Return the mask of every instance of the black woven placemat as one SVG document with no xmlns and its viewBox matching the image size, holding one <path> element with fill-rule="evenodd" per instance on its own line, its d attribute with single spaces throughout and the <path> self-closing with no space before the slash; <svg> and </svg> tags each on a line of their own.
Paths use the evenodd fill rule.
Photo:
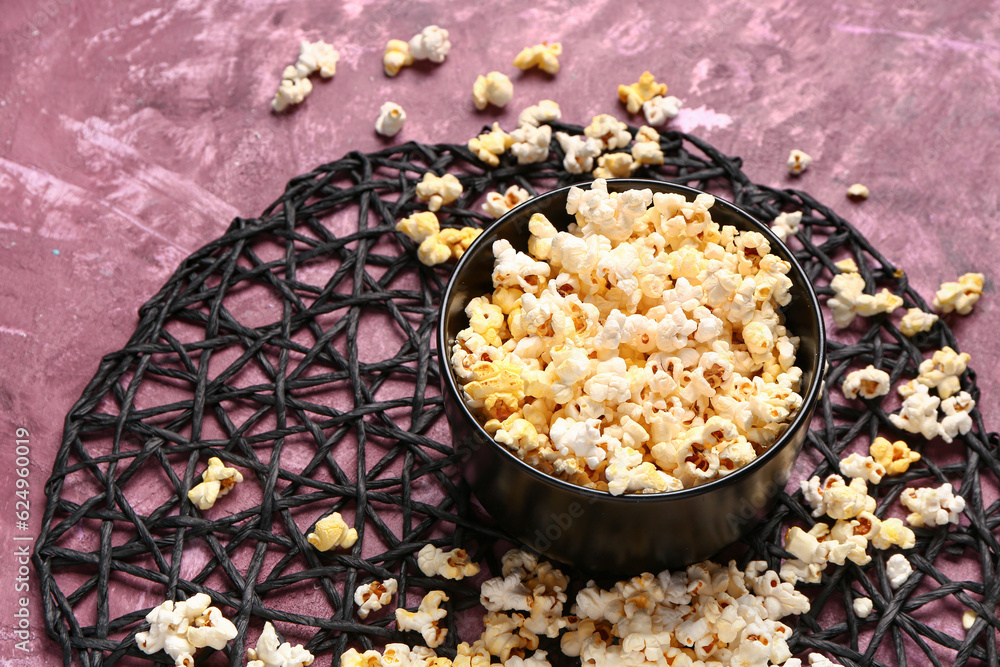
<svg viewBox="0 0 1000 667">
<path fill-rule="evenodd" d="M 247 635 L 271 619 L 288 638 L 333 661 L 348 644 L 363 647 L 416 638 L 390 629 L 392 614 L 373 614 L 364 624 L 356 618 L 352 591 L 361 582 L 395 575 L 411 609 L 428 588 L 444 589 L 450 596 L 448 649 L 458 640 L 454 619 L 479 602 L 475 583 L 425 579 L 416 566 L 415 554 L 427 541 L 464 547 L 496 573 L 495 542 L 502 537 L 475 511 L 444 430 L 433 334 L 448 267 L 422 267 L 410 242 L 393 231 L 395 221 L 426 206 L 415 199 L 415 185 L 425 171 L 457 173 L 465 189 L 460 199 L 440 212 L 446 227 L 481 226 L 491 221 L 477 206 L 485 194 L 517 183 L 533 194 L 591 178 L 564 172 L 559 144 L 553 142 L 553 161 L 517 166 L 505 155 L 494 169 L 477 160 L 464 145 L 410 143 L 369 154 L 353 153 L 291 180 L 282 196 L 256 219 L 236 219 L 224 235 L 188 257 L 158 293 L 140 309 L 140 322 L 125 348 L 106 356 L 70 413 L 46 492 L 48 502 L 34 557 L 41 584 L 47 633 L 64 647 L 64 664 L 111 665 L 127 656 L 163 662 L 165 655 L 145 656 L 133 642 L 150 607 L 204 591 L 236 624 L 240 634 L 224 651 L 231 665 L 243 665 Z M 875 364 L 898 379 L 915 375 L 923 351 L 958 345 L 944 321 L 912 340 L 901 335 L 889 317 L 879 316 L 830 333 L 828 385 L 802 460 L 818 461 L 815 474 L 835 473 L 841 450 L 883 434 L 908 441 L 926 455 L 903 476 L 887 478 L 875 489 L 882 517 L 907 484 L 952 482 L 969 503 L 962 525 L 917 530 L 917 547 L 906 554 L 920 575 L 893 592 L 885 576 L 886 553 L 873 550 L 870 565 L 828 566 L 822 585 L 799 586 L 814 599 L 811 612 L 793 620 L 792 651 L 823 650 L 846 664 L 997 664 L 998 503 L 983 505 L 982 477 L 1000 478 L 997 434 L 987 434 L 977 410 L 974 429 L 950 446 L 947 463 L 935 463 L 937 447 L 893 428 L 879 400 L 845 402 L 836 388 L 851 365 Z M 782 211 L 802 210 L 803 226 L 791 246 L 821 295 L 829 295 L 834 261 L 853 256 L 869 289 L 885 286 L 913 305 L 928 309 L 905 275 L 842 218 L 804 192 L 756 185 L 742 172 L 740 159 L 727 157 L 698 137 L 668 131 L 661 136 L 665 165 L 641 168 L 634 176 L 674 181 L 715 192 L 767 221 Z M 782 495 L 772 516 L 747 540 L 743 556 L 781 564 L 783 521 L 813 522 L 797 491 Z M 184 495 L 211 455 L 240 468 L 247 479 L 210 511 L 199 512 Z M 333 509 L 351 516 L 361 538 L 351 551 L 319 553 L 308 545 L 302 532 Z M 942 633 L 941 617 L 973 608 L 980 616 L 965 638 Z M 876 609 L 863 623 L 850 610 L 854 594 L 870 596 Z M 967 371 L 962 386 L 979 400 L 974 371 Z M 962 565 L 976 572 L 967 581 L 953 578 Z M 580 134 L 580 126 L 553 123 L 555 129 Z M 198 659 L 213 662 L 205 648 Z"/>
</svg>

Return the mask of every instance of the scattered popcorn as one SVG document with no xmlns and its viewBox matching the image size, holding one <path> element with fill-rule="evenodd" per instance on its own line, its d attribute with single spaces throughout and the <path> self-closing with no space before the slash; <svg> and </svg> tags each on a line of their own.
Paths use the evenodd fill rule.
<svg viewBox="0 0 1000 667">
<path fill-rule="evenodd" d="M 554 75 L 559 72 L 560 66 L 558 59 L 562 52 L 562 44 L 557 42 L 550 44 L 544 42 L 531 47 L 526 47 L 514 58 L 513 65 L 521 70 L 525 70 L 536 67 L 550 74 Z"/>
<path fill-rule="evenodd" d="M 392 102 L 385 102 L 380 108 L 379 115 L 376 121 L 375 126 L 376 132 L 381 135 L 389 137 L 395 136 L 401 130 L 406 119 L 406 113 L 400 105 Z"/>
<path fill-rule="evenodd" d="M 793 149 L 790 153 L 787 162 L 788 171 L 792 175 L 799 175 L 807 169 L 813 160 L 811 156 L 798 149 Z"/>
<path fill-rule="evenodd" d="M 872 613 L 874 606 L 872 600 L 867 597 L 856 597 L 853 601 L 853 608 L 855 615 L 859 618 L 867 618 Z"/>
<path fill-rule="evenodd" d="M 288 107 L 299 104 L 311 93 L 313 87 L 311 81 L 307 78 L 296 78 L 290 79 L 284 78 L 279 86 L 279 88 L 271 102 L 272 109 L 279 113 L 285 111 Z"/>
<path fill-rule="evenodd" d="M 194 654 L 198 648 L 211 647 L 217 650 L 223 649 L 238 634 L 235 625 L 223 616 L 218 608 L 209 606 L 212 600 L 207 594 L 199 593 L 184 601 L 167 600 L 151 610 L 145 617 L 150 626 L 148 631 L 136 633 L 135 640 L 137 648 L 150 655 L 162 650 L 175 660 L 177 667 L 194 667 Z"/>
<path fill-rule="evenodd" d="M 916 379 L 920 383 L 932 389 L 936 388 L 941 398 L 945 399 L 960 391 L 961 387 L 960 377 L 966 370 L 971 357 L 968 353 L 957 354 L 951 347 L 947 346 L 933 353 L 931 359 L 924 360 L 918 368 L 919 374 Z"/>
<path fill-rule="evenodd" d="M 247 649 L 248 667 L 306 667 L 314 662 L 314 656 L 301 645 L 292 646 L 289 642 L 281 643 L 272 624 L 267 621 L 254 649 Z"/>
<path fill-rule="evenodd" d="M 417 559 L 418 565 L 423 574 L 430 577 L 440 576 L 446 579 L 460 580 L 468 576 L 473 576 L 479 573 L 481 567 L 476 563 L 470 562 L 467 552 L 462 549 L 457 549 L 447 552 L 429 543 L 418 552 Z"/>
<path fill-rule="evenodd" d="M 514 140 L 511 136 L 501 129 L 498 122 L 494 122 L 492 128 L 469 141 L 468 148 L 481 160 L 492 166 L 499 166 L 499 157 L 513 144 Z"/>
<path fill-rule="evenodd" d="M 867 481 L 863 478 L 852 478 L 850 484 L 845 484 L 841 475 L 831 474 L 821 483 L 817 475 L 800 483 L 804 498 L 813 510 L 812 516 L 819 517 L 825 514 L 835 519 L 850 519 L 864 512 L 874 512 L 876 506 L 875 499 L 867 494 Z"/>
<path fill-rule="evenodd" d="M 373 581 L 360 586 L 355 590 L 354 600 L 358 607 L 358 616 L 362 619 L 366 619 L 370 612 L 379 610 L 390 602 L 392 597 L 397 591 L 398 585 L 396 579 L 391 578 L 381 582 Z"/>
<path fill-rule="evenodd" d="M 637 114 L 645 103 L 655 97 L 661 97 L 667 93 L 667 85 L 656 82 L 654 77 L 649 71 L 645 71 L 636 83 L 629 85 L 618 85 L 619 100 L 624 103 L 629 113 Z"/>
<path fill-rule="evenodd" d="M 412 631 L 420 633 L 429 647 L 436 648 L 442 644 L 448 632 L 447 628 L 438 628 L 438 622 L 446 616 L 447 611 L 440 608 L 441 603 L 448 601 L 449 597 L 442 591 L 431 591 L 425 595 L 415 613 L 402 608 L 396 608 L 395 613 L 397 626 L 400 631 Z"/>
<path fill-rule="evenodd" d="M 603 149 L 609 150 L 626 147 L 632 139 L 627 124 L 607 114 L 595 115 L 590 124 L 584 130 L 584 134 L 588 137 L 599 140 Z"/>
<path fill-rule="evenodd" d="M 968 433 L 973 425 L 971 410 L 975 407 L 976 403 L 967 392 L 963 391 L 942 401 L 941 408 L 945 415 L 940 422 L 940 435 L 945 442 L 950 443 L 958 436 Z"/>
<path fill-rule="evenodd" d="M 966 500 L 961 495 L 954 495 L 952 485 L 944 482 L 940 487 L 905 488 L 899 500 L 911 513 L 906 517 L 906 522 L 915 527 L 933 527 L 949 523 L 958 524 L 959 516 L 964 510 L 966 506 Z"/>
<path fill-rule="evenodd" d="M 795 235 L 799 230 L 801 224 L 802 214 L 801 210 L 793 212 L 781 212 L 774 220 L 771 227 L 772 231 L 783 241 L 787 241 L 789 237 Z"/>
<path fill-rule="evenodd" d="M 663 164 L 664 160 L 664 155 L 660 145 L 660 135 L 655 129 L 647 125 L 643 125 L 639 129 L 635 138 L 635 142 L 632 147 L 631 154 L 636 163 L 641 164 Z"/>
<path fill-rule="evenodd" d="M 402 67 L 413 65 L 414 59 L 409 44 L 401 40 L 393 39 L 388 41 L 384 50 L 383 59 L 383 65 L 385 73 L 391 77 L 396 76 Z"/>
<path fill-rule="evenodd" d="M 582 137 L 561 132 L 557 132 L 555 136 L 565 154 L 563 165 L 568 172 L 578 174 L 591 171 L 593 167 L 593 160 L 603 151 L 603 146 L 600 140 L 588 137 Z"/>
<path fill-rule="evenodd" d="M 842 272 L 847 273 L 858 273 L 859 267 L 853 258 L 848 257 L 842 260 L 835 262 L 835 266 Z"/>
<path fill-rule="evenodd" d="M 635 162 L 631 154 L 620 152 L 618 153 L 611 153 L 599 156 L 598 161 L 598 167 L 594 170 L 593 175 L 597 178 L 628 178 L 640 165 Z"/>
<path fill-rule="evenodd" d="M 902 586 L 913 572 L 912 566 L 905 556 L 897 553 L 890 557 L 886 563 L 886 571 L 891 588 L 895 590 Z"/>
<path fill-rule="evenodd" d="M 307 541 L 320 551 L 327 551 L 334 548 L 351 548 L 357 540 L 358 536 L 356 529 L 348 527 L 338 511 L 317 521 L 315 531 L 307 535 Z"/>
<path fill-rule="evenodd" d="M 962 620 L 963 629 L 967 630 L 971 629 L 974 624 L 976 619 L 978 616 L 976 612 L 972 610 L 967 610 L 963 613 Z"/>
<path fill-rule="evenodd" d="M 419 60 L 429 60 L 435 63 L 442 63 L 450 51 L 451 47 L 448 30 L 441 28 L 436 25 L 429 25 L 409 40 L 409 47 L 414 59 Z"/>
<path fill-rule="evenodd" d="M 902 298 L 890 292 L 885 288 L 877 295 L 864 294 L 865 282 L 860 273 L 840 273 L 833 277 L 830 284 L 836 295 L 828 300 L 836 326 L 841 327 L 848 327 L 857 315 L 870 316 L 881 313 L 890 313 L 903 304 Z"/>
<path fill-rule="evenodd" d="M 778 438 L 802 403 L 797 389 L 802 373 L 794 365 L 798 341 L 781 323 L 780 308 L 790 302 L 790 265 L 774 256 L 764 235 L 720 226 L 710 219 L 711 195 L 700 195 L 695 199 L 640 190 L 612 193 L 600 178 L 587 190 L 572 187 L 567 197 L 567 213 L 576 217 L 572 232 L 561 232 L 540 213 L 530 217 L 527 252 L 518 251 L 505 239 L 494 243 L 493 293 L 472 299 L 465 307 L 470 326 L 457 334 L 450 357 L 470 408 L 482 415 L 487 432 L 532 466 L 570 482 L 615 494 L 665 492 L 697 485 L 741 469 Z M 639 133 L 645 142 L 656 131 L 644 129 Z"/>
<path fill-rule="evenodd" d="M 551 127 L 547 125 L 535 126 L 526 124 L 519 127 L 510 134 L 512 141 L 511 152 L 517 159 L 519 164 L 526 164 L 544 162 L 549 156 L 552 133 Z"/>
<path fill-rule="evenodd" d="M 900 323 L 900 330 L 906 337 L 913 337 L 919 333 L 929 331 L 938 320 L 938 316 L 934 314 L 925 312 L 918 308 L 909 308 Z"/>
<path fill-rule="evenodd" d="M 912 451 L 904 441 L 891 442 L 883 437 L 878 437 L 870 444 L 870 454 L 877 463 L 885 468 L 887 476 L 901 474 L 907 471 L 910 464 L 920 460 L 920 453 Z"/>
<path fill-rule="evenodd" d="M 959 278 L 958 282 L 944 282 L 935 294 L 932 306 L 943 313 L 956 312 L 961 315 L 968 315 L 982 294 L 984 283 L 984 276 L 980 273 L 966 273 Z"/>
<path fill-rule="evenodd" d="M 279 113 L 283 111 L 289 106 L 301 103 L 312 90 L 312 83 L 307 78 L 313 73 L 318 71 L 323 78 L 330 78 L 335 74 L 337 62 L 339 61 L 339 52 L 330 45 L 321 40 L 313 43 L 302 41 L 300 45 L 300 54 L 296 63 L 285 68 L 280 86 L 271 104 L 273 109 Z"/>
<path fill-rule="evenodd" d="M 226 467 L 219 457 L 211 457 L 208 461 L 208 467 L 202 474 L 202 482 L 191 488 L 188 493 L 188 497 L 200 510 L 207 510 L 214 506 L 217 499 L 229 493 L 236 484 L 243 481 L 242 475 L 236 468 Z"/>
<path fill-rule="evenodd" d="M 396 231 L 402 232 L 415 243 L 420 244 L 429 237 L 437 235 L 440 230 L 440 225 L 437 217 L 435 213 L 430 211 L 421 211 L 411 215 L 398 221 L 395 226 Z"/>
<path fill-rule="evenodd" d="M 513 97 L 513 87 L 509 77 L 499 72 L 493 71 L 484 76 L 479 75 L 473 85 L 473 96 L 476 109 L 484 110 L 489 103 L 499 107 L 504 107 Z"/>
<path fill-rule="evenodd" d="M 457 177 L 447 173 L 441 178 L 430 172 L 426 172 L 416 187 L 416 195 L 419 200 L 427 202 L 429 210 L 433 212 L 439 210 L 442 205 L 453 203 L 462 194 L 463 188 Z"/>
<path fill-rule="evenodd" d="M 340 667 L 380 667 L 382 656 L 378 651 L 372 649 L 359 653 L 356 648 L 351 648 L 341 654 Z M 257 667 L 256 663 L 250 662 L 247 667 Z"/>
<path fill-rule="evenodd" d="M 886 469 L 882 464 L 875 461 L 873 457 L 869 456 L 862 456 L 856 453 L 853 453 L 840 461 L 839 468 L 842 474 L 851 478 L 860 478 L 871 484 L 879 484 L 886 473 Z"/>
<path fill-rule="evenodd" d="M 642 104 L 642 110 L 647 123 L 652 126 L 661 126 L 671 119 L 677 116 L 683 103 L 679 98 L 672 96 L 665 97 L 661 96 L 655 96 Z"/>
<path fill-rule="evenodd" d="M 865 200 L 869 197 L 870 193 L 869 189 L 862 184 L 857 183 L 850 186 L 847 190 L 847 198 L 857 201 Z"/>
<path fill-rule="evenodd" d="M 866 368 L 848 373 L 842 385 L 843 394 L 850 399 L 855 399 L 858 395 L 867 399 L 872 399 L 889 394 L 890 385 L 890 377 L 888 373 L 870 365 Z"/>
<path fill-rule="evenodd" d="M 833 662 L 821 654 L 815 653 L 810 653 L 808 657 L 809 661 L 810 667 L 839 667 L 839 664 Z M 784 663 L 784 667 L 791 667 L 788 662 Z"/>
<path fill-rule="evenodd" d="M 531 198 L 530 193 L 525 189 L 516 185 L 512 185 L 502 194 L 498 192 L 492 192 L 488 194 L 486 202 L 482 206 L 482 210 L 496 218 L 500 217 L 519 204 Z"/>
<path fill-rule="evenodd" d="M 929 395 L 927 385 L 912 382 L 900 387 L 898 391 L 906 396 L 901 406 L 898 414 L 889 414 L 890 422 L 899 429 L 912 433 L 919 433 L 929 440 L 940 434 L 940 426 L 937 420 L 937 409 L 942 399 Z M 904 387 L 912 387 L 912 394 L 909 389 L 904 389 Z"/>
<path fill-rule="evenodd" d="M 555 102 L 551 100 L 541 100 L 537 105 L 533 105 L 526 108 L 519 114 L 518 121 L 518 127 L 528 125 L 534 127 L 538 127 L 542 125 L 561 118 L 561 111 L 559 105 Z"/>
<path fill-rule="evenodd" d="M 871 538 L 871 543 L 874 548 L 881 550 L 889 549 L 894 546 L 904 549 L 909 549 L 915 547 L 915 536 L 914 532 L 903 524 L 903 521 L 897 518 L 889 518 L 878 524 L 878 531 Z"/>
</svg>

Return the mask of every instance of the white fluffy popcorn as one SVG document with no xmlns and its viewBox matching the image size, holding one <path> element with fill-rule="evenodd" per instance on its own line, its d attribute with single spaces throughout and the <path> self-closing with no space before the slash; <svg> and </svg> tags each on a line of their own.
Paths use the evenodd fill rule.
<svg viewBox="0 0 1000 667">
<path fill-rule="evenodd" d="M 931 396 L 926 385 L 913 382 L 901 386 L 898 390 L 905 398 L 898 413 L 890 414 L 889 418 L 891 423 L 898 428 L 907 432 L 920 434 L 929 440 L 940 434 L 940 426 L 937 420 L 938 414 L 937 410 L 941 401 L 939 397 Z"/>
<path fill-rule="evenodd" d="M 375 123 L 376 132 L 381 135 L 389 137 L 395 136 L 402 128 L 406 120 L 406 114 L 401 106 L 393 102 L 385 102 L 380 108 L 379 115 Z"/>
<path fill-rule="evenodd" d="M 907 522 L 914 527 L 931 527 L 943 525 L 949 523 L 958 524 L 961 513 L 965 510 L 966 504 L 965 499 L 960 495 L 954 495 L 952 484 L 944 483 L 939 487 L 905 488 L 900 498 L 900 502 L 911 512 L 906 518 Z"/>
<path fill-rule="evenodd" d="M 923 361 L 918 368 L 919 374 L 916 379 L 920 383 L 932 389 L 936 389 L 941 399 L 946 399 L 961 390 L 960 377 L 966 370 L 971 357 L 968 353 L 958 353 L 950 347 L 946 346 L 934 352 L 931 358 Z"/>
<path fill-rule="evenodd" d="M 431 24 L 409 40 L 409 50 L 415 60 L 429 60 L 435 63 L 440 63 L 444 61 L 451 49 L 448 30 L 439 27 Z"/>
<path fill-rule="evenodd" d="M 561 118 L 561 111 L 559 105 L 555 102 L 551 100 L 542 100 L 535 105 L 530 106 L 521 111 L 518 118 L 518 125 L 521 126 L 527 125 L 537 127 L 541 125 Z"/>
<path fill-rule="evenodd" d="M 558 42 L 551 43 L 544 42 L 521 50 L 514 60 L 512 64 L 520 69 L 525 70 L 536 67 L 550 74 L 554 75 L 558 73 L 560 68 L 559 57 L 562 53 L 562 45 Z"/>
<path fill-rule="evenodd" d="M 844 475 L 851 478 L 860 478 L 871 484 L 879 484 L 886 473 L 885 467 L 881 464 L 877 462 L 870 456 L 862 456 L 857 453 L 853 453 L 841 460 L 839 464 L 840 472 Z"/>
<path fill-rule="evenodd" d="M 402 608 L 396 608 L 395 613 L 398 630 L 403 631 L 411 631 L 420 633 L 429 647 L 435 648 L 443 643 L 448 632 L 447 628 L 438 628 L 438 622 L 447 615 L 447 611 L 439 607 L 450 598 L 442 591 L 430 591 L 425 595 L 416 612 L 411 612 Z"/>
<path fill-rule="evenodd" d="M 188 493 L 188 497 L 200 510 L 207 510 L 214 506 L 217 499 L 229 493 L 236 484 L 243 481 L 242 475 L 237 469 L 225 466 L 219 457 L 211 457 L 208 461 L 208 467 L 202 474 L 202 482 L 191 488 Z"/>
<path fill-rule="evenodd" d="M 327 551 L 334 548 L 351 548 L 357 540 L 358 536 L 356 529 L 348 527 L 339 512 L 335 512 L 317 521 L 315 525 L 315 530 L 307 535 L 307 539 L 318 551 Z"/>
<path fill-rule="evenodd" d="M 975 407 L 976 403 L 967 392 L 962 391 L 955 395 L 943 400 L 940 405 L 944 414 L 939 424 L 940 435 L 945 442 L 950 443 L 958 436 L 968 433 L 973 425 L 971 410 Z"/>
<path fill-rule="evenodd" d="M 957 282 L 944 282 L 935 294 L 933 304 L 936 309 L 943 313 L 956 312 L 961 315 L 968 315 L 978 301 L 982 293 L 984 285 L 984 275 L 980 273 L 966 273 L 960 277 Z"/>
<path fill-rule="evenodd" d="M 318 71 L 323 78 L 329 78 L 334 75 L 339 57 L 339 52 L 330 45 L 321 40 L 316 42 L 302 41 L 300 45 L 300 54 L 295 64 L 285 68 L 279 88 L 271 103 L 272 108 L 277 112 L 282 112 L 290 106 L 301 103 L 312 92 L 312 84 L 308 77 L 313 73 Z"/>
<path fill-rule="evenodd" d="M 397 592 L 398 586 L 396 579 L 391 578 L 380 582 L 376 580 L 362 585 L 357 588 L 354 595 L 354 600 L 358 607 L 358 616 L 364 620 L 373 611 L 377 611 L 390 602 L 393 595 Z"/>
<path fill-rule="evenodd" d="M 890 313 L 903 304 L 902 298 L 884 289 L 876 295 L 864 294 L 865 282 L 860 273 L 840 273 L 832 278 L 830 285 L 836 294 L 828 301 L 836 326 L 841 327 L 848 327 L 857 315 L 871 316 L 881 313 Z"/>
<path fill-rule="evenodd" d="M 489 104 L 499 107 L 504 107 L 513 97 L 513 86 L 509 78 L 500 72 L 493 71 L 485 75 L 478 76 L 473 86 L 473 97 L 476 108 L 483 111 Z"/>
<path fill-rule="evenodd" d="M 832 474 L 821 482 L 817 475 L 800 483 L 804 498 L 813 510 L 812 515 L 817 518 L 826 514 L 835 519 L 851 519 L 864 512 L 874 512 L 876 500 L 867 494 L 867 483 L 865 478 L 852 478 L 848 485 L 840 475 Z"/>
<path fill-rule="evenodd" d="M 797 234 L 801 225 L 802 215 L 802 211 L 796 211 L 792 212 L 782 212 L 773 221 L 771 227 L 772 231 L 783 241 L 787 241 L 792 236 Z"/>
<path fill-rule="evenodd" d="M 446 173 L 442 178 L 430 172 L 426 172 L 416 187 L 416 195 L 419 200 L 428 202 L 429 211 L 438 211 L 441 206 L 454 202 L 463 193 L 463 187 L 456 176 Z"/>
<path fill-rule="evenodd" d="M 842 385 L 842 390 L 846 398 L 853 399 L 859 396 L 868 399 L 872 399 L 888 394 L 890 389 L 890 377 L 888 373 L 870 365 L 862 369 L 848 373 Z"/>
<path fill-rule="evenodd" d="M 787 160 L 787 166 L 790 174 L 794 175 L 798 175 L 805 171 L 810 165 L 813 160 L 811 156 L 802 151 L 797 149 L 792 149 Z"/>
<path fill-rule="evenodd" d="M 919 333 L 929 331 L 938 320 L 939 318 L 936 314 L 928 313 L 918 308 L 909 308 L 900 323 L 900 330 L 906 337 L 913 337 Z"/>
<path fill-rule="evenodd" d="M 474 562 L 470 562 L 468 553 L 462 549 L 457 549 L 446 551 L 428 543 L 417 554 L 418 565 L 423 574 L 430 577 L 440 576 L 446 579 L 458 580 L 478 574 L 481 566 Z"/>
<path fill-rule="evenodd" d="M 600 114 L 593 117 L 592 121 L 584 130 L 584 134 L 588 137 L 599 140 L 603 149 L 610 150 L 626 147 L 632 139 L 627 124 L 607 114 Z"/>
<path fill-rule="evenodd" d="M 273 110 L 279 113 L 284 111 L 291 106 L 299 104 L 311 93 L 313 87 L 311 81 L 307 78 L 283 78 L 277 92 L 272 100 L 271 105 Z"/>
<path fill-rule="evenodd" d="M 486 202 L 482 205 L 482 209 L 493 217 L 498 218 L 519 204 L 531 198 L 530 193 L 525 189 L 516 185 L 512 185 L 506 189 L 505 193 L 494 192 L 488 193 Z"/>
<path fill-rule="evenodd" d="M 549 125 L 533 126 L 525 123 L 509 134 L 513 142 L 510 148 L 511 152 L 517 159 L 519 164 L 527 164 L 545 161 L 549 155 L 549 149 L 552 137 L 552 130 Z"/>
<path fill-rule="evenodd" d="M 867 597 L 855 597 L 852 604 L 855 615 L 860 619 L 867 618 L 872 612 L 874 608 L 873 601 Z"/>
<path fill-rule="evenodd" d="M 223 616 L 218 608 L 209 606 L 212 600 L 207 594 L 199 593 L 184 601 L 167 600 L 150 611 L 145 617 L 151 629 L 135 634 L 136 646 L 146 654 L 153 654 L 162 650 L 175 660 L 177 667 L 192 667 L 194 663 L 194 654 L 199 648 L 210 647 L 221 651 L 230 640 L 236 637 L 237 631 L 235 625 Z"/>
<path fill-rule="evenodd" d="M 564 154 L 563 166 L 570 173 L 579 174 L 593 170 L 594 158 L 600 155 L 603 146 L 600 140 L 588 137 L 582 137 L 561 132 L 557 132 L 555 136 Z"/>
<path fill-rule="evenodd" d="M 897 553 L 890 557 L 886 563 L 886 573 L 889 579 L 890 586 L 894 589 L 897 589 L 905 583 L 913 571 L 911 564 L 905 556 Z"/>
<path fill-rule="evenodd" d="M 642 104 L 642 110 L 647 123 L 652 126 L 661 126 L 671 119 L 677 116 L 684 103 L 678 98 L 673 96 L 654 96 Z"/>
<path fill-rule="evenodd" d="M 314 656 L 301 645 L 292 646 L 289 642 L 280 642 L 273 625 L 267 621 L 254 649 L 247 649 L 248 667 L 306 667 L 314 662 Z"/>
</svg>

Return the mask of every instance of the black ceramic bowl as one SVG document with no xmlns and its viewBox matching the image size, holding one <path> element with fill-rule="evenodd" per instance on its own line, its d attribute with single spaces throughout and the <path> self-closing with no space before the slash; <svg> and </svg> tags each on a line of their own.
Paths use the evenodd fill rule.
<svg viewBox="0 0 1000 667">
<path fill-rule="evenodd" d="M 783 310 L 787 329 L 801 338 L 796 363 L 804 371 L 800 391 L 804 402 L 786 432 L 763 454 L 743 468 L 727 476 L 698 487 L 662 494 L 613 495 L 568 483 L 533 468 L 490 437 L 466 404 L 450 363 L 450 352 L 458 332 L 469 325 L 463 308 L 472 298 L 492 292 L 493 242 L 505 238 L 517 249 L 526 251 L 530 216 L 542 212 L 561 231 L 574 219 L 564 211 L 569 187 L 538 196 L 510 211 L 485 230 L 462 257 L 444 293 L 437 342 L 442 374 L 445 405 L 456 449 L 463 453 L 463 472 L 479 501 L 500 526 L 525 544 L 548 557 L 597 575 L 621 576 L 678 567 L 709 558 L 742 536 L 769 511 L 777 495 L 784 487 L 805 438 L 820 393 L 825 366 L 825 336 L 818 299 L 798 262 L 768 228 L 734 205 L 718 198 L 710 213 L 717 223 L 762 233 L 770 240 L 772 252 L 791 263 L 792 301 Z M 700 191 L 670 183 L 632 179 L 615 179 L 607 181 L 609 191 L 648 188 L 655 192 L 681 193 L 692 201 Z"/>
</svg>

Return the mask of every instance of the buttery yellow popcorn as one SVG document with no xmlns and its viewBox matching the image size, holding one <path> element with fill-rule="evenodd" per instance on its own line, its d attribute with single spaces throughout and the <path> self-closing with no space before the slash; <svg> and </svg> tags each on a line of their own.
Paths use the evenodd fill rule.
<svg viewBox="0 0 1000 667">
<path fill-rule="evenodd" d="M 395 226 L 396 230 L 403 233 L 415 243 L 419 244 L 429 237 L 437 235 L 440 230 L 440 225 L 437 217 L 435 213 L 431 211 L 421 211 L 411 215 L 398 221 Z"/>
<path fill-rule="evenodd" d="M 558 59 L 562 52 L 562 45 L 558 41 L 551 44 L 543 43 L 522 49 L 514 59 L 513 65 L 520 69 L 525 70 L 536 67 L 550 74 L 554 75 L 559 72 L 560 66 Z"/>
<path fill-rule="evenodd" d="M 966 370 L 971 357 L 968 353 L 959 353 L 947 346 L 934 352 L 931 359 L 924 360 L 919 367 L 918 382 L 930 388 L 936 388 L 940 398 L 945 399 L 959 392 L 961 388 L 960 377 Z"/>
<path fill-rule="evenodd" d="M 657 83 L 654 76 L 646 70 L 635 84 L 618 86 L 618 94 L 621 101 L 625 104 L 629 113 L 636 114 L 642 109 L 643 104 L 657 96 L 666 95 L 668 88 L 666 84 Z"/>
<path fill-rule="evenodd" d="M 849 257 L 835 262 L 835 266 L 843 273 L 858 273 L 859 268 L 854 258 Z"/>
<path fill-rule="evenodd" d="M 504 107 L 512 99 L 513 87 L 509 77 L 497 71 L 493 71 L 485 75 L 478 76 L 473 86 L 473 93 L 474 103 L 477 109 L 483 110 L 490 104 L 499 107 Z"/>
<path fill-rule="evenodd" d="M 307 535 L 307 541 L 320 551 L 327 551 L 333 548 L 349 548 L 354 545 L 358 537 L 357 531 L 353 528 L 349 528 L 338 511 L 318 521 L 315 526 L 315 531 Z"/>
<path fill-rule="evenodd" d="M 217 457 L 211 457 L 208 462 L 208 467 L 202 474 L 203 481 L 189 490 L 188 497 L 199 509 L 206 510 L 212 508 L 218 498 L 228 494 L 236 484 L 243 481 L 242 475 L 237 469 L 228 467 Z"/>
<path fill-rule="evenodd" d="M 984 276 L 980 273 L 966 273 L 959 278 L 958 282 L 944 282 L 934 296 L 933 306 L 942 313 L 956 312 L 961 315 L 968 315 L 982 294 L 984 283 Z"/>
<path fill-rule="evenodd" d="M 918 308 L 909 308 L 900 323 L 900 330 L 906 337 L 913 337 L 919 333 L 929 331 L 938 320 L 939 318 L 936 314 L 928 313 Z"/>
<path fill-rule="evenodd" d="M 870 455 L 877 463 L 885 468 L 887 475 L 895 475 L 905 473 L 911 464 L 920 460 L 921 456 L 919 452 L 912 451 L 904 441 L 891 442 L 884 437 L 878 437 L 870 444 Z"/>
<path fill-rule="evenodd" d="M 463 193 L 463 187 L 457 178 L 452 174 L 446 174 L 441 178 L 430 172 L 426 172 L 421 181 L 416 187 L 416 195 L 419 200 L 427 202 L 430 211 L 435 212 L 443 205 L 452 203 Z"/>
<path fill-rule="evenodd" d="M 482 233 L 481 229 L 470 227 L 464 227 L 459 229 L 449 228 L 442 229 L 437 235 L 437 243 L 449 248 L 450 258 L 456 260 L 460 259 L 475 239 Z"/>
<path fill-rule="evenodd" d="M 383 59 L 383 65 L 385 73 L 391 77 L 395 77 L 403 67 L 412 65 L 414 60 L 409 44 L 403 40 L 393 39 L 388 41 L 384 50 Z"/>
<path fill-rule="evenodd" d="M 439 235 L 435 234 L 426 238 L 418 247 L 418 258 L 421 263 L 428 266 L 434 266 L 446 262 L 452 258 L 452 251 L 450 247 L 441 241 Z"/>
<path fill-rule="evenodd" d="M 496 167 L 499 163 L 499 157 L 515 142 L 512 137 L 501 129 L 498 122 L 494 122 L 491 129 L 468 141 L 468 147 L 480 160 Z"/>
<path fill-rule="evenodd" d="M 340 667 L 380 667 L 380 662 L 383 656 L 378 651 L 371 649 L 360 653 L 353 647 L 341 654 Z"/>
<path fill-rule="evenodd" d="M 627 178 L 640 166 L 629 153 L 618 152 L 601 155 L 598 159 L 598 167 L 594 170 L 593 175 L 597 178 Z"/>
</svg>

